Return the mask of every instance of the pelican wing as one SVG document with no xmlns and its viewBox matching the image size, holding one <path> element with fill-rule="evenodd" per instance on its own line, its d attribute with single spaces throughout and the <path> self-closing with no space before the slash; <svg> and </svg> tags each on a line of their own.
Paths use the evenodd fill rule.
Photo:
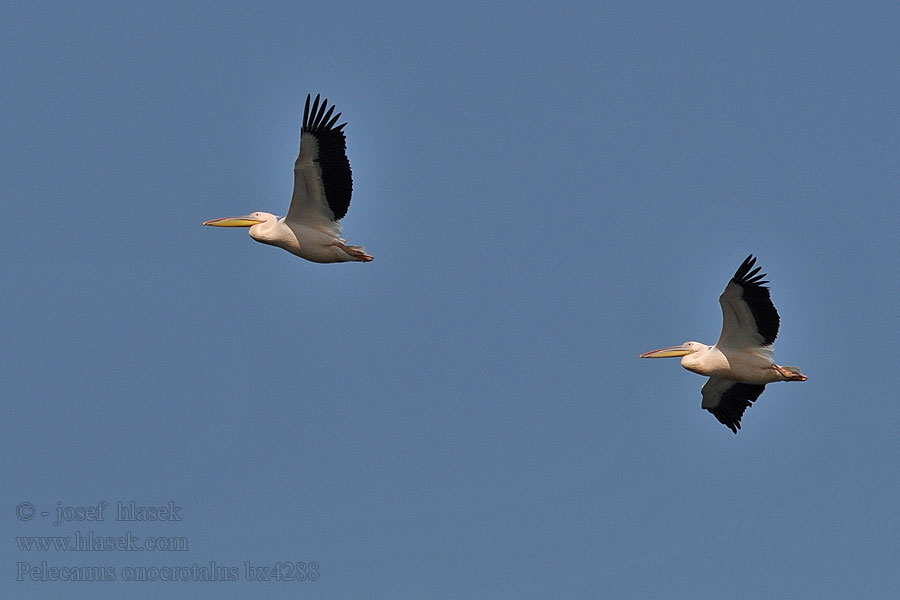
<svg viewBox="0 0 900 600">
<path fill-rule="evenodd" d="M 332 116 L 335 106 L 327 107 L 327 98 L 320 104 L 318 95 L 310 108 L 310 95 L 307 96 L 301 130 L 300 150 L 294 166 L 294 187 L 290 208 L 284 220 L 290 224 L 295 223 L 317 228 L 329 233 L 340 235 L 339 220 L 344 217 L 349 207 L 352 190 L 352 175 L 346 151 L 346 142 L 343 130 L 346 123 L 335 125 L 342 113 Z"/>
<path fill-rule="evenodd" d="M 752 385 L 718 377 L 711 377 L 701 389 L 702 399 L 701 407 L 714 415 L 718 421 L 728 427 L 736 434 L 741 427 L 740 422 L 744 412 L 760 395 L 765 389 L 765 385 Z"/>
<path fill-rule="evenodd" d="M 719 298 L 723 314 L 723 328 L 717 346 L 738 349 L 754 348 L 759 349 L 769 346 L 775 341 L 779 327 L 779 316 L 770 298 L 769 288 L 763 285 L 769 282 L 763 280 L 765 274 L 758 274 L 760 267 L 753 268 L 756 260 L 751 253 L 741 264 Z"/>
</svg>

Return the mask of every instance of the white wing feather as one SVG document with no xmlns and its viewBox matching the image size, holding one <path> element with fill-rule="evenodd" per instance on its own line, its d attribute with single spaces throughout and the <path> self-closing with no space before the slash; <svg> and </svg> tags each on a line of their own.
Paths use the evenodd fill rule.
<svg viewBox="0 0 900 600">
<path fill-rule="evenodd" d="M 730 281 L 719 298 L 723 316 L 723 324 L 721 334 L 716 344 L 719 348 L 742 349 L 752 349 L 763 352 L 772 352 L 771 346 L 766 346 L 763 336 L 756 331 L 756 322 L 749 306 L 743 298 L 743 287 Z"/>
<path fill-rule="evenodd" d="M 304 131 L 301 135 L 300 151 L 294 165 L 294 188 L 290 206 L 285 221 L 291 225 L 301 225 L 317 229 L 339 238 L 342 231 L 339 223 L 334 220 L 334 215 L 327 202 L 324 189 L 321 168 L 315 159 L 318 155 L 319 146 L 316 137 Z"/>
</svg>

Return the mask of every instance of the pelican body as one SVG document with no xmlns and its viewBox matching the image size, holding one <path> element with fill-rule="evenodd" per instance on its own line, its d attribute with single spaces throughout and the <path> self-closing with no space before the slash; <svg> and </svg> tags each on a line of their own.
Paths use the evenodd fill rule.
<svg viewBox="0 0 900 600">
<path fill-rule="evenodd" d="M 756 261 L 752 254 L 743 261 L 719 298 L 723 314 L 723 328 L 716 345 L 710 346 L 694 341 L 641 354 L 640 358 L 681 357 L 681 364 L 685 369 L 710 378 L 701 390 L 702 406 L 736 434 L 741 427 L 740 422 L 744 412 L 760 395 L 767 384 L 782 381 L 806 381 L 807 377 L 796 367 L 777 365 L 773 359 L 773 343 L 778 333 L 780 318 L 770 298 L 769 288 L 765 287 L 764 274 L 759 274 L 760 267 L 753 268 Z"/>
<path fill-rule="evenodd" d="M 222 218 L 206 221 L 203 225 L 222 227 L 249 227 L 249 234 L 256 241 L 282 248 L 295 255 L 313 262 L 328 263 L 353 261 L 368 262 L 373 258 L 360 246 L 351 246 L 341 237 L 342 231 L 339 220 L 347 214 L 352 192 L 352 175 L 346 152 L 345 123 L 335 126 L 342 113 L 332 116 L 335 106 L 327 107 L 327 98 L 320 104 L 318 94 L 311 107 L 309 94 L 305 104 L 299 153 L 294 165 L 294 187 L 290 207 L 286 216 L 281 218 L 267 212 L 256 212 L 243 216 Z"/>
</svg>

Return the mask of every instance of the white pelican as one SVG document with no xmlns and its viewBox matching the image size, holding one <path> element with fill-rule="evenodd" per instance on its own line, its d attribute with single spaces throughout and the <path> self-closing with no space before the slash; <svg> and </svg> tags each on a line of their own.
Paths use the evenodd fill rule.
<svg viewBox="0 0 900 600">
<path fill-rule="evenodd" d="M 332 116 L 334 105 L 327 109 L 327 98 L 319 105 L 319 94 L 310 108 L 310 94 L 306 100 L 300 138 L 300 150 L 294 165 L 294 187 L 290 206 L 287 215 L 280 219 L 271 213 L 255 212 L 245 216 L 222 218 L 206 221 L 203 225 L 223 227 L 249 227 L 249 235 L 257 241 L 280 247 L 302 258 L 319 263 L 358 261 L 368 262 L 372 260 L 363 247 L 346 245 L 339 222 L 346 214 L 351 200 L 352 180 L 343 129 L 346 123 L 335 126 L 342 113 Z"/>
<path fill-rule="evenodd" d="M 710 347 L 694 341 L 641 354 L 640 358 L 682 357 L 681 364 L 684 368 L 710 378 L 702 388 L 702 406 L 736 434 L 741 427 L 740 421 L 744 412 L 762 393 L 766 384 L 779 381 L 806 381 L 807 377 L 796 367 L 776 365 L 773 361 L 773 343 L 776 338 L 780 322 L 779 316 L 770 298 L 769 288 L 765 287 L 764 273 L 757 275 L 761 267 L 752 269 L 756 261 L 752 254 L 743 261 L 719 298 L 723 314 L 722 332 L 715 346 Z"/>
</svg>

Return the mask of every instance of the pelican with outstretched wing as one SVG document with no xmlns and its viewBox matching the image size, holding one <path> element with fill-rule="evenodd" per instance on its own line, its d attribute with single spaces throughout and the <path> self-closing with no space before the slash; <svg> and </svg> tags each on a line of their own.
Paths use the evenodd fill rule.
<svg viewBox="0 0 900 600">
<path fill-rule="evenodd" d="M 780 318 L 770 298 L 770 293 L 759 267 L 753 268 L 756 261 L 752 254 L 743 261 L 719 298 L 723 314 L 722 332 L 716 344 L 711 347 L 694 341 L 641 354 L 640 358 L 682 357 L 681 365 L 686 369 L 710 378 L 702 388 L 702 406 L 736 434 L 741 427 L 740 422 L 744 412 L 762 393 L 766 384 L 779 381 L 806 381 L 807 377 L 796 367 L 776 365 L 773 360 L 773 343 L 778 333 Z"/>
<path fill-rule="evenodd" d="M 280 247 L 311 262 L 324 263 L 355 261 L 367 262 L 372 260 L 363 247 L 347 245 L 339 222 L 348 211 L 352 189 L 352 178 L 343 129 L 346 123 L 335 125 L 342 113 L 332 116 L 335 106 L 327 107 L 327 98 L 320 104 L 318 94 L 310 108 L 310 94 L 306 100 L 301 131 L 299 154 L 294 165 L 294 187 L 290 207 L 286 216 L 281 218 L 269 213 L 255 212 L 245 216 L 221 218 L 204 222 L 203 225 L 222 227 L 249 227 L 249 235 L 258 242 Z"/>
</svg>

